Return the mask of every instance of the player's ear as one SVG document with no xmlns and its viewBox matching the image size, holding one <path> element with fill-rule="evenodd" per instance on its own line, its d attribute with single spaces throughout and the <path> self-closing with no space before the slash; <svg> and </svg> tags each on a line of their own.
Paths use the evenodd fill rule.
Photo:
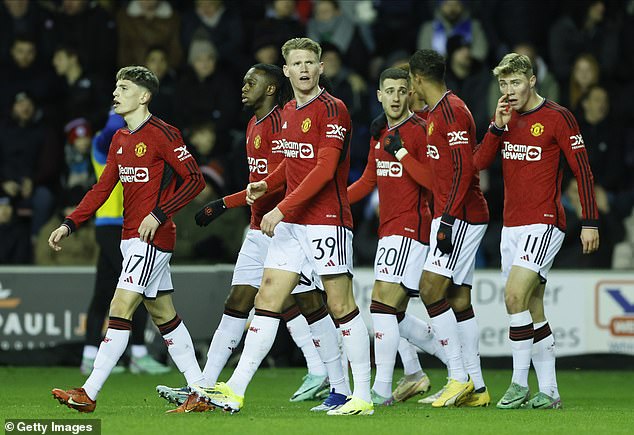
<svg viewBox="0 0 634 435">
<path fill-rule="evenodd" d="M 290 77 L 289 74 L 289 69 L 287 65 L 285 65 L 287 64 L 283 65 L 283 72 L 285 76 L 285 77 L 289 78 Z"/>
<path fill-rule="evenodd" d="M 536 83 L 536 76 L 534 75 L 532 75 L 529 80 L 530 88 L 533 89 L 535 87 Z"/>
<path fill-rule="evenodd" d="M 382 93 L 380 89 L 378 90 L 377 91 L 377 99 L 380 103 L 381 101 L 381 99 Z"/>
<path fill-rule="evenodd" d="M 275 94 L 277 91 L 277 86 L 274 84 L 269 84 L 267 87 L 266 91 L 266 95 L 270 96 Z"/>
</svg>

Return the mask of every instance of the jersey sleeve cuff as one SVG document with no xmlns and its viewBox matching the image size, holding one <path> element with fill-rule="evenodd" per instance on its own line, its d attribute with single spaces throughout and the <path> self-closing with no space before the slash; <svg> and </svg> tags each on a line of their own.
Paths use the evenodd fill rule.
<svg viewBox="0 0 634 435">
<path fill-rule="evenodd" d="M 599 226 L 599 220 L 597 219 L 584 219 L 581 221 L 582 227 L 594 228 L 598 228 Z"/>
<path fill-rule="evenodd" d="M 69 231 L 69 235 L 74 232 L 75 232 L 77 227 L 76 226 L 74 222 L 71 219 L 67 218 L 66 217 L 62 223 L 62 225 L 67 227 Z"/>
<path fill-rule="evenodd" d="M 453 225 L 455 221 L 455 217 L 448 214 L 449 213 L 444 213 L 441 217 L 441 222 L 449 225 Z"/>
<path fill-rule="evenodd" d="M 395 157 L 400 161 L 402 160 L 404 156 L 408 154 L 408 152 L 405 148 L 401 148 L 395 153 Z"/>
<path fill-rule="evenodd" d="M 506 128 L 498 128 L 494 122 L 491 122 L 489 129 L 490 132 L 495 135 L 499 137 L 506 131 Z"/>
<path fill-rule="evenodd" d="M 158 206 L 151 212 L 151 215 L 161 224 L 162 224 L 167 221 L 168 217 Z"/>
</svg>

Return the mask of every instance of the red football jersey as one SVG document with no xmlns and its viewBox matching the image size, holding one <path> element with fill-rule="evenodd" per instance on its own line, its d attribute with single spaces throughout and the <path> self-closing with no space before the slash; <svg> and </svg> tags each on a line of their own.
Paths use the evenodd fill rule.
<svg viewBox="0 0 634 435">
<path fill-rule="evenodd" d="M 429 244 L 431 216 L 427 201 L 427 190 L 416 182 L 403 166 L 394 156 L 383 149 L 386 136 L 393 135 L 398 128 L 403 147 L 417 160 L 425 165 L 425 169 L 429 170 L 426 155 L 426 126 L 424 121 L 413 113 L 408 119 L 388 129 L 384 129 L 378 141 L 371 138 L 367 165 L 360 180 L 361 183 L 377 186 L 379 195 L 379 218 L 380 222 L 378 232 L 380 238 L 393 235 L 398 235 L 408 237 L 423 243 Z M 349 187 L 354 189 L 356 183 Z"/>
<path fill-rule="evenodd" d="M 176 227 L 170 217 L 199 194 L 205 185 L 200 171 L 196 162 L 185 146 L 179 130 L 154 116 L 150 117 L 134 131 L 123 128 L 117 131 L 112 140 L 104 170 L 98 181 L 82 200 L 75 211 L 68 218 L 76 227 L 92 216 L 106 200 L 119 179 L 123 185 L 124 207 L 124 215 L 122 239 L 139 237 L 138 228 L 143 219 L 151 213 L 161 222 L 152 244 L 161 250 L 168 251 L 173 250 L 176 236 Z M 177 188 L 177 178 L 183 179 Z"/>
<path fill-rule="evenodd" d="M 318 95 L 299 107 L 295 99 L 287 103 L 282 112 L 282 128 L 280 142 L 284 150 L 286 163 L 285 174 L 287 186 L 286 197 L 292 193 L 315 167 L 320 149 L 333 148 L 341 151 L 339 162 L 333 177 L 317 194 L 310 198 L 296 198 L 292 205 L 285 200 L 285 205 L 290 214 L 285 215 L 284 221 L 299 224 L 324 225 L 337 225 L 352 228 L 353 222 L 347 195 L 347 181 L 350 167 L 349 148 L 351 132 L 351 120 L 347 109 L 343 102 L 322 90 Z"/>
<path fill-rule="evenodd" d="M 246 136 L 246 149 L 250 174 L 249 181 L 254 182 L 261 181 L 281 163 L 284 158 L 284 151 L 279 136 L 282 127 L 281 116 L 281 109 L 277 105 L 271 112 L 258 121 L 255 116 L 251 118 L 247 127 Z M 279 191 L 262 197 L 251 206 L 251 229 L 260 229 L 260 224 L 263 216 L 275 207 L 284 198 L 284 190 Z"/>
<path fill-rule="evenodd" d="M 479 186 L 479 175 L 473 164 L 473 152 L 476 146 L 476 130 L 473 118 L 469 110 L 463 101 L 450 91 L 447 91 L 434 107 L 430 109 L 427 121 L 427 154 L 433 174 L 434 217 L 439 217 L 445 213 L 469 223 L 476 224 L 486 223 L 489 219 L 488 206 Z"/>
<path fill-rule="evenodd" d="M 588 225 L 597 226 L 598 211 L 595 199 L 593 178 L 584 143 L 577 122 L 569 110 L 551 101 L 546 100 L 536 108 L 524 113 L 513 112 L 506 129 L 499 137 L 488 131 L 475 156 L 475 164 L 480 168 L 488 167 L 500 149 L 503 161 L 504 189 L 504 226 L 516 226 L 541 223 L 554 225 L 563 231 L 566 226 L 565 215 L 561 201 L 561 185 L 563 170 L 560 161 L 562 151 L 578 182 L 578 190 L 581 202 L 583 218 Z"/>
</svg>

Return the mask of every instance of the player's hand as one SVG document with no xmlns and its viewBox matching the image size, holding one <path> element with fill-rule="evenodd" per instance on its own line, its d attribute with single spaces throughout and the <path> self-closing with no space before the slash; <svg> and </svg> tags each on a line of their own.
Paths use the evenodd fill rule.
<svg viewBox="0 0 634 435">
<path fill-rule="evenodd" d="M 283 213 L 276 207 L 262 217 L 260 225 L 262 233 L 270 237 L 274 236 L 274 230 L 277 225 L 284 217 Z"/>
<path fill-rule="evenodd" d="M 380 138 L 382 131 L 386 128 L 387 124 L 387 119 L 385 113 L 382 113 L 372 121 L 370 125 L 370 133 L 372 137 L 376 140 Z"/>
<path fill-rule="evenodd" d="M 70 235 L 69 228 L 64 225 L 62 225 L 53 231 L 49 237 L 48 242 L 49 246 L 56 252 L 61 250 L 63 248 L 58 244 L 62 239 Z"/>
<path fill-rule="evenodd" d="M 252 205 L 255 201 L 266 193 L 268 189 L 267 183 L 264 181 L 258 181 L 260 182 L 255 182 L 247 184 L 246 192 L 247 196 L 246 201 L 248 205 Z"/>
<path fill-rule="evenodd" d="M 143 220 L 140 225 L 138 229 L 140 239 L 145 242 L 148 243 L 152 241 L 159 226 L 160 226 L 160 222 L 151 214 L 148 214 Z"/>
<path fill-rule="evenodd" d="M 438 249 L 444 254 L 450 254 L 453 252 L 452 235 L 452 231 L 453 223 L 455 219 L 451 217 L 443 215 L 441 218 L 440 225 L 436 236 L 437 244 Z"/>
<path fill-rule="evenodd" d="M 494 123 L 498 129 L 503 129 L 507 125 L 511 118 L 512 112 L 510 105 L 508 101 L 508 95 L 504 94 L 498 100 L 495 115 Z"/>
<path fill-rule="evenodd" d="M 222 198 L 215 200 L 208 203 L 197 212 L 195 216 L 195 221 L 198 226 L 204 227 L 208 225 L 224 213 L 227 209 L 223 199 Z"/>
<path fill-rule="evenodd" d="M 582 227 L 580 237 L 582 245 L 583 254 L 590 254 L 598 250 L 599 246 L 599 232 L 597 228 L 586 227 Z"/>
<path fill-rule="evenodd" d="M 384 150 L 389 153 L 393 156 L 398 159 L 396 155 L 398 151 L 403 148 L 399 130 L 397 129 L 394 133 L 387 136 L 384 141 Z"/>
</svg>

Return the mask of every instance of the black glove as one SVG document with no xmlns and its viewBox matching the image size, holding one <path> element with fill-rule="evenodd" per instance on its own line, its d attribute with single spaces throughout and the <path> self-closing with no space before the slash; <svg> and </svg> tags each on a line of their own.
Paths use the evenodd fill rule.
<svg viewBox="0 0 634 435">
<path fill-rule="evenodd" d="M 195 216 L 195 220 L 197 225 L 203 227 L 207 226 L 221 215 L 227 210 L 226 206 L 222 198 L 208 203 L 197 212 Z"/>
<path fill-rule="evenodd" d="M 385 113 L 382 113 L 372 121 L 370 125 L 370 134 L 375 140 L 379 140 L 382 132 L 387 126 L 387 119 Z"/>
<path fill-rule="evenodd" d="M 395 157 L 398 151 L 403 148 L 399 130 L 397 129 L 394 134 L 387 136 L 384 141 L 384 150 L 389 153 Z"/>
<path fill-rule="evenodd" d="M 455 218 L 444 213 L 441 218 L 440 225 L 437 234 L 437 248 L 444 254 L 451 254 L 453 250 L 452 237 L 452 229 Z"/>
</svg>

